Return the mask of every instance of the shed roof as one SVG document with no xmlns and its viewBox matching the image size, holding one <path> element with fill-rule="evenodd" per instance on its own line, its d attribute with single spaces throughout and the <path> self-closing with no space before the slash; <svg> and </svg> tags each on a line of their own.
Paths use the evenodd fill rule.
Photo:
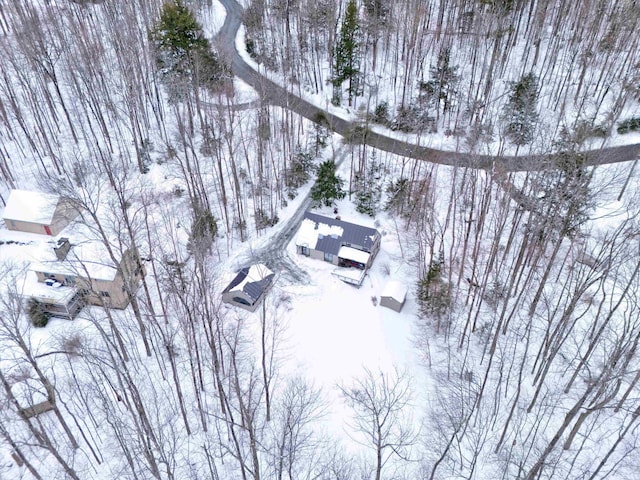
<svg viewBox="0 0 640 480">
<path fill-rule="evenodd" d="M 40 380 L 36 378 L 28 377 L 19 379 L 11 385 L 11 390 L 21 408 L 27 408 L 37 403 L 45 401 L 48 399 L 46 388 Z"/>
<path fill-rule="evenodd" d="M 255 301 L 266 291 L 273 281 L 274 273 L 263 264 L 257 264 L 241 269 L 236 276 L 222 293 L 233 291 L 241 291 L 248 295 Z"/>
<path fill-rule="evenodd" d="M 337 255 L 342 245 L 356 245 L 361 247 L 366 251 L 371 251 L 379 232 L 375 229 L 328 217 L 309 212 L 306 212 L 296 239 L 296 245 L 304 246 L 327 253 Z"/>
<path fill-rule="evenodd" d="M 393 299 L 399 302 L 399 303 L 403 303 L 405 300 L 407 292 L 407 287 L 403 284 L 399 282 L 394 280 L 389 280 L 385 286 L 381 295 L 381 297 L 388 297 Z"/>
<path fill-rule="evenodd" d="M 53 219 L 55 211 L 60 199 L 58 196 L 41 192 L 21 190 L 12 190 L 8 198 L 6 206 L 3 213 L 3 218 L 11 220 L 42 224 L 50 224 Z"/>
</svg>

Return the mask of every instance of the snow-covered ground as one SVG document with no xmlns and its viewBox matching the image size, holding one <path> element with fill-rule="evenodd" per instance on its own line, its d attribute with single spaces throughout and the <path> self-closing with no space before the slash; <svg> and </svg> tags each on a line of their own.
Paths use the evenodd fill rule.
<svg viewBox="0 0 640 480">
<path fill-rule="evenodd" d="M 55 380 L 64 417 L 74 419 L 73 433 L 83 441 L 77 455 L 65 442 L 65 434 L 50 413 L 42 419 L 82 477 L 109 480 L 129 471 L 123 448 L 127 446 L 147 469 L 144 452 L 152 451 L 179 478 L 213 478 L 206 465 L 211 458 L 220 464 L 219 478 L 240 478 L 230 433 L 239 434 L 245 462 L 250 464 L 245 421 L 256 420 L 264 471 L 273 472 L 271 452 L 283 410 L 281 391 L 297 377 L 319 389 L 323 415 L 307 428 L 356 460 L 372 452 L 354 429 L 353 413 L 341 393 L 370 373 L 375 377 L 400 373 L 412 389 L 405 412 L 415 430 L 426 427 L 405 472 L 388 469 L 393 478 L 425 478 L 441 464 L 438 478 L 515 478 L 529 469 L 559 430 L 563 441 L 568 437 L 561 424 L 593 379 L 606 370 L 618 337 L 626 340 L 628 367 L 615 372 L 615 395 L 630 387 L 631 401 L 617 414 L 614 398 L 599 411 L 583 409 L 587 428 L 572 424 L 583 444 L 553 451 L 562 478 L 576 478 L 578 469 L 590 473 L 620 431 L 634 423 L 632 381 L 637 365 L 629 332 L 634 332 L 637 282 L 633 282 L 637 230 L 631 217 L 637 210 L 637 176 L 631 176 L 623 200 L 616 200 L 630 172 L 626 166 L 597 168 L 593 184 L 595 205 L 579 236 L 561 242 L 536 312 L 526 313 L 555 244 L 527 230 L 539 218 L 508 195 L 490 174 L 429 165 L 391 156 L 378 157 L 385 165 L 387 180 L 410 176 L 419 192 L 411 201 L 425 203 L 417 220 L 380 212 L 373 218 L 357 213 L 349 198 L 336 202 L 342 220 L 377 228 L 382 234 L 382 247 L 360 289 L 342 282 L 332 274 L 334 265 L 297 255 L 292 240 L 285 249 L 290 261 L 307 274 L 308 281 L 296 282 L 282 273 L 265 300 L 265 309 L 250 313 L 219 303 L 221 292 L 235 272 L 280 233 L 308 193 L 312 181 L 297 189 L 297 197 L 276 201 L 279 223 L 256 233 L 252 213 L 259 187 L 248 171 L 255 152 L 248 126 L 257 124 L 254 112 L 243 110 L 257 100 L 256 93 L 236 79 L 234 101 L 243 114 L 223 125 L 234 135 L 217 167 L 213 156 L 200 151 L 201 134 L 196 131 L 192 153 L 178 153 L 196 164 L 220 230 L 209 256 L 195 260 L 187 247 L 192 216 L 184 167 L 167 153 L 181 130 L 166 108 L 167 145 L 156 145 L 147 175 L 139 175 L 136 166 L 121 171 L 128 207 L 140 236 L 140 248 L 155 262 L 147 265 L 149 291 L 138 291 L 143 313 L 139 322 L 132 308 L 117 312 L 89 306 L 72 322 L 54 319 L 43 329 L 33 329 L 13 296 L 21 291 L 20 279 L 28 265 L 52 247 L 51 238 L 0 230 L 1 339 L 0 370 L 14 380 L 24 374 L 27 356 L 14 337 L 23 335 L 42 369 Z M 441 330 L 434 319 L 419 320 L 416 287 L 418 274 L 426 269 L 425 258 L 439 249 L 444 252 L 447 272 L 455 288 L 455 303 Z M 277 339 L 271 347 L 277 422 L 264 420 L 260 352 L 263 320 Z M 88 178 L 99 186 L 101 211 L 117 243 L 126 237 L 115 197 L 103 177 Z M 38 189 L 38 168 L 13 141 L 3 144 L 14 161 L 18 187 Z M 230 204 L 236 200 L 249 222 L 241 242 L 233 217 L 224 229 L 220 185 L 227 186 Z M 380 306 L 380 296 L 388 280 L 402 281 L 409 293 L 401 313 Z M 0 421 L 29 449 L 32 442 L 19 417 L 3 397 Z M 230 395 L 234 422 L 223 414 L 211 344 L 221 348 L 226 392 Z M 224 10 L 215 2 L 198 13 L 210 39 L 224 21 Z M 281 150 L 290 133 L 280 136 L 280 118 L 273 118 L 268 147 L 287 164 L 294 148 Z M 637 436 L 629 434 L 611 460 L 632 471 Z M 1 444 L 0 478 L 28 476 L 11 458 L 12 447 Z M 332 106 L 326 97 L 302 91 L 304 97 L 346 119 L 357 119 L 362 113 Z M 108 156 L 115 162 L 122 154 L 134 164 L 135 150 L 129 139 L 116 138 Z M 37 447 L 28 456 L 41 469 L 63 475 L 61 466 Z M 618 269 L 585 266 L 600 249 L 610 248 Z M 547 355 L 544 342 L 560 328 L 574 329 L 560 343 L 558 356 Z M 437 133 L 420 139 L 430 146 L 455 149 L 458 139 Z M 233 385 L 232 350 L 239 346 L 248 349 L 238 374 L 243 385 Z M 65 137 L 61 162 L 87 154 Z M 594 280 L 572 304 L 572 286 L 591 274 Z M 613 307 L 631 277 L 631 299 L 616 312 Z M 509 182 L 524 190 L 531 178 L 525 173 L 510 176 Z M 341 151 L 340 139 L 334 136 L 320 161 Z M 613 137 L 608 143 L 638 141 L 640 133 Z M 338 173 L 350 180 L 354 165 L 345 160 Z M 596 325 L 610 335 L 590 346 Z M 147 357 L 141 329 L 152 339 L 152 354 Z M 577 375 L 573 389 L 561 392 L 571 371 Z M 144 409 L 153 435 L 139 429 Z M 253 417 L 237 404 L 244 399 L 255 409 Z M 120 340 L 132 358 L 120 362 Z M 241 32 L 235 43 L 248 63 Z M 295 123 L 298 131 L 312 131 L 308 122 Z M 232 341 L 234 327 L 243 334 L 236 345 Z M 411 142 L 416 136 L 385 132 Z M 161 440 L 153 448 L 144 443 L 154 436 Z M 184 413 L 180 411 L 179 392 L 185 393 Z M 334 208 L 321 208 L 318 212 L 332 217 Z M 628 229 L 608 243 L 621 225 Z M 253 64 L 276 82 L 283 80 Z M 580 360 L 593 350 L 593 357 L 580 366 Z M 545 373 L 541 382 L 533 378 L 536 371 Z M 604 398 L 593 397 L 592 407 Z M 214 108 L 204 113 L 214 118 Z"/>
</svg>

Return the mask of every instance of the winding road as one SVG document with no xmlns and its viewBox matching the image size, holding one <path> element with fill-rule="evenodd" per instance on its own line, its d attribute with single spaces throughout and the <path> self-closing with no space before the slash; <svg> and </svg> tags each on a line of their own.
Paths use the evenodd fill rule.
<svg viewBox="0 0 640 480">
<path fill-rule="evenodd" d="M 217 43 L 223 54 L 231 64 L 233 73 L 256 90 L 259 95 L 270 103 L 284 107 L 312 121 L 321 114 L 327 119 L 331 130 L 344 136 L 352 132 L 357 123 L 348 121 L 310 103 L 267 78 L 247 64 L 235 48 L 235 37 L 240 26 L 243 9 L 236 0 L 219 0 L 226 10 L 227 14 L 223 25 L 217 36 Z M 402 156 L 444 165 L 483 169 L 494 169 L 501 172 L 518 171 L 536 171 L 552 168 L 553 163 L 549 155 L 500 156 L 481 155 L 433 149 L 400 140 L 369 130 L 362 142 L 372 147 Z M 622 146 L 602 148 L 583 152 L 586 166 L 590 166 L 624 162 L 636 160 L 640 155 L 640 143 Z"/>
<path fill-rule="evenodd" d="M 243 9 L 236 0 L 219 0 L 225 8 L 227 13 L 224 24 L 216 37 L 217 45 L 223 55 L 231 65 L 234 74 L 253 88 L 264 101 L 286 108 L 312 121 L 323 115 L 327 120 L 331 130 L 343 136 L 350 134 L 359 123 L 345 120 L 311 103 L 289 91 L 258 72 L 243 59 L 236 49 L 235 44 L 236 35 L 241 23 Z M 362 143 L 381 150 L 402 156 L 443 165 L 489 170 L 500 173 L 523 171 L 540 171 L 553 168 L 554 163 L 550 155 L 499 156 L 482 155 L 434 149 L 414 144 L 371 131 L 367 131 Z M 295 214 L 285 222 L 266 247 L 248 254 L 241 262 L 246 266 L 259 261 L 284 274 L 295 283 L 307 283 L 310 277 L 286 253 L 286 247 L 297 231 L 305 211 L 311 206 L 311 200 L 308 195 L 302 201 Z M 582 152 L 587 166 L 591 166 L 634 161 L 640 157 L 640 143 Z M 342 161 L 344 153 L 341 152 L 337 161 Z"/>
</svg>

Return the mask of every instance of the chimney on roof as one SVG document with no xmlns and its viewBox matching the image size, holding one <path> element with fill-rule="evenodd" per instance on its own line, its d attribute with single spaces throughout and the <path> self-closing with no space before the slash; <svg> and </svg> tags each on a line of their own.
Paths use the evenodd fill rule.
<svg viewBox="0 0 640 480">
<path fill-rule="evenodd" d="M 71 246 L 68 238 L 60 238 L 57 243 L 57 247 L 54 247 L 54 251 L 58 260 L 61 261 L 65 260 L 70 250 Z"/>
</svg>

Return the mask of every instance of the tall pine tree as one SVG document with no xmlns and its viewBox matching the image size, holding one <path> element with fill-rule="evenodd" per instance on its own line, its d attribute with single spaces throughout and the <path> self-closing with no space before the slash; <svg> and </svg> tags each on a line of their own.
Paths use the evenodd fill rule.
<svg viewBox="0 0 640 480">
<path fill-rule="evenodd" d="M 537 105 L 538 91 L 538 82 L 537 77 L 532 72 L 523 77 L 517 82 L 511 83 L 511 92 L 508 101 L 503 110 L 502 119 L 504 126 L 504 133 L 511 143 L 520 146 L 530 143 L 533 140 L 536 124 L 538 120 Z"/>
<path fill-rule="evenodd" d="M 436 65 L 432 65 L 430 69 L 431 78 L 428 82 L 419 84 L 421 92 L 426 95 L 427 99 L 435 105 L 437 115 L 440 111 L 440 106 L 442 106 L 442 112 L 445 113 L 451 108 L 451 104 L 457 93 L 456 87 L 459 80 L 459 76 L 457 72 L 459 66 L 452 66 L 450 60 L 451 49 L 445 46 L 439 53 Z"/>
<path fill-rule="evenodd" d="M 189 91 L 195 88 L 203 87 L 215 92 L 223 91 L 231 85 L 231 73 L 229 67 L 224 64 L 212 50 L 209 40 L 205 37 L 201 26 L 197 21 L 193 13 L 179 0 L 174 0 L 164 3 L 160 18 L 154 28 L 150 33 L 150 38 L 154 47 L 156 64 L 160 78 L 172 99 L 177 100 L 185 97 Z"/>
<path fill-rule="evenodd" d="M 359 59 L 360 27 L 358 21 L 358 10 L 355 0 L 350 0 L 347 6 L 344 18 L 342 23 L 339 37 L 334 52 L 334 73 L 333 84 L 334 88 L 333 99 L 333 104 L 340 105 L 341 87 L 343 82 L 348 81 L 348 102 L 351 107 L 353 98 L 356 94 L 358 89 Z"/>
</svg>

